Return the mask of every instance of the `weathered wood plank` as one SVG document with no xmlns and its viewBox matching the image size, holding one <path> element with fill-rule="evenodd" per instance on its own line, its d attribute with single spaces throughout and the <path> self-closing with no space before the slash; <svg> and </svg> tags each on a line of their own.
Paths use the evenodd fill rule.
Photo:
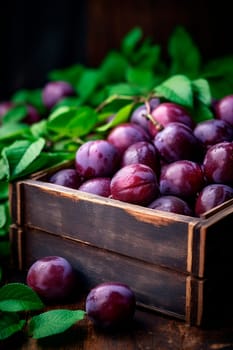
<svg viewBox="0 0 233 350">
<path fill-rule="evenodd" d="M 186 306 L 186 275 L 179 273 L 134 259 L 129 258 L 121 255 L 78 242 L 74 242 L 39 230 L 24 227 L 23 232 L 22 241 L 23 261 L 22 267 L 25 271 L 36 259 L 48 255 L 59 255 L 68 259 L 78 272 L 82 281 L 88 288 L 104 281 L 116 280 L 129 284 L 136 294 L 138 303 L 145 307 L 159 311 L 185 320 Z M 15 228 L 13 234 L 16 234 L 17 228 Z"/>
<path fill-rule="evenodd" d="M 149 262 L 174 269 L 183 272 L 187 272 L 187 257 L 188 235 L 189 227 L 193 227 L 198 219 L 181 216 L 177 217 L 172 213 L 156 214 L 154 210 L 124 203 L 72 190 L 61 190 L 60 186 L 51 186 L 47 184 L 39 182 L 28 181 L 23 184 L 23 199 L 24 203 L 21 221 L 26 224 L 61 236 L 68 237 L 92 244 L 98 247 L 113 251 Z"/>
</svg>

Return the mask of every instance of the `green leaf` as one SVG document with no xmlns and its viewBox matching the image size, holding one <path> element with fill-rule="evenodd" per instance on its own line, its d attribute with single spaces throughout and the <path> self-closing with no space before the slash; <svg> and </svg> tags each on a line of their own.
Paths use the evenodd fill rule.
<svg viewBox="0 0 233 350">
<path fill-rule="evenodd" d="M 0 212 L 1 212 L 0 217 L 0 223 L 1 221 L 0 228 L 0 234 L 1 238 L 4 238 L 4 236 L 8 236 L 9 232 L 9 227 L 11 223 L 11 218 L 9 205 L 9 201 L 7 198 L 4 203 L 0 204 L 1 209 Z"/>
<path fill-rule="evenodd" d="M 73 107 L 77 107 L 81 105 L 82 104 L 82 100 L 78 97 L 71 96 L 67 97 L 66 97 L 62 99 L 58 102 L 56 104 L 53 109 L 54 112 L 57 108 L 58 108 L 62 106 Z"/>
<path fill-rule="evenodd" d="M 55 152 L 66 152 L 71 153 L 72 151 L 72 154 L 76 153 L 77 150 L 80 145 L 81 144 L 85 141 L 81 140 L 78 139 L 74 141 L 68 138 L 69 139 L 63 139 L 65 140 L 58 141 L 53 145 L 52 150 L 53 154 Z"/>
<path fill-rule="evenodd" d="M 142 38 L 143 34 L 141 28 L 137 27 L 136 27 L 129 31 L 122 41 L 121 48 L 121 49 L 125 56 L 130 56 L 135 49 L 137 45 Z"/>
<path fill-rule="evenodd" d="M 5 223 L 6 225 L 7 217 L 5 204 L 0 204 L 0 228 L 4 227 Z"/>
<path fill-rule="evenodd" d="M 115 84 L 107 87 L 108 92 L 108 96 L 116 95 L 135 96 L 141 95 L 143 89 L 138 86 L 134 86 L 130 84 L 124 83 L 118 83 L 120 84 Z"/>
<path fill-rule="evenodd" d="M 48 78 L 49 80 L 58 81 L 65 81 L 71 84 L 72 86 L 76 86 L 79 80 L 85 69 L 81 64 L 76 64 L 69 67 L 62 69 L 53 70 L 48 73 Z"/>
<path fill-rule="evenodd" d="M 233 55 L 231 56 L 226 56 L 214 59 L 209 60 L 205 65 L 203 68 L 202 72 L 202 76 L 208 79 L 209 78 L 220 78 L 224 79 L 230 77 L 228 76 L 233 77 L 233 69 L 232 71 L 233 63 Z"/>
<path fill-rule="evenodd" d="M 134 101 L 134 96 L 120 95 L 110 95 L 105 101 L 105 102 L 108 101 L 102 109 L 101 107 L 101 111 L 102 112 L 98 113 L 98 120 L 97 124 L 99 124 L 99 121 L 104 120 L 104 115 L 106 116 L 108 112 L 109 116 L 109 117 L 114 114 L 116 114 L 119 110 L 133 101 Z M 101 116 L 102 113 L 102 118 Z M 99 118 L 100 116 L 100 120 Z"/>
<path fill-rule="evenodd" d="M 0 158 L 0 181 L 3 182 L 8 180 L 10 175 L 9 167 L 7 161 L 5 160 L 6 159 Z"/>
<path fill-rule="evenodd" d="M 214 118 L 213 115 L 212 111 L 206 105 L 201 102 L 199 102 L 195 107 L 194 111 L 192 113 L 193 120 L 197 123 L 201 122 L 202 121 L 212 119 Z"/>
<path fill-rule="evenodd" d="M 160 65 L 160 59 L 161 47 L 158 45 L 153 45 L 152 42 L 151 38 L 148 37 L 142 41 L 135 47 L 131 54 L 128 58 L 129 62 L 130 63 L 134 66 L 140 67 L 146 69 L 155 69 L 155 68 L 159 63 Z"/>
<path fill-rule="evenodd" d="M 107 90 L 105 86 L 101 88 L 100 87 L 91 95 L 89 100 L 90 106 L 97 107 L 108 97 L 107 92 Z"/>
<path fill-rule="evenodd" d="M 106 112 L 98 113 L 98 124 L 102 124 L 107 121 L 107 123 L 110 118 L 111 120 L 111 117 L 116 113 L 113 111 L 108 111 Z"/>
<path fill-rule="evenodd" d="M 12 101 L 16 103 L 25 104 L 30 104 L 34 106 L 38 111 L 40 114 L 44 114 L 45 113 L 45 109 L 44 105 L 42 101 L 42 89 L 23 89 L 16 91 L 16 92 L 12 97 Z"/>
<path fill-rule="evenodd" d="M 31 125 L 30 130 L 32 135 L 36 138 L 38 138 L 43 137 L 48 138 L 47 120 L 44 119 L 40 121 Z"/>
<path fill-rule="evenodd" d="M 121 55 L 123 54 L 114 51 L 110 52 L 109 52 L 102 62 L 100 68 L 100 75 L 101 83 L 104 84 L 112 83 L 117 82 L 123 81 L 125 76 L 125 72 L 127 68 L 128 64 L 127 60 Z"/>
<path fill-rule="evenodd" d="M 86 102 L 92 94 L 97 88 L 99 84 L 100 80 L 100 71 L 97 69 L 86 69 L 81 76 L 75 88 L 82 102 Z"/>
<path fill-rule="evenodd" d="M 57 310 L 53 310 L 45 312 L 31 318 L 29 325 L 29 333 L 32 337 L 37 339 L 53 335 L 64 332 L 76 323 L 84 318 L 85 314 L 84 310 L 73 310 L 59 309 Z"/>
<path fill-rule="evenodd" d="M 8 147 L 5 147 L 2 152 L 2 155 L 5 161 L 8 166 L 8 176 L 12 179 L 17 177 L 27 169 L 33 161 L 37 158 L 45 144 L 45 140 L 41 138 L 33 142 L 28 140 L 20 140 L 16 141 Z"/>
<path fill-rule="evenodd" d="M 151 69 L 147 69 L 136 67 L 129 67 L 126 73 L 126 78 L 129 83 L 134 85 L 138 85 L 145 89 L 145 91 L 148 91 L 148 93 L 150 89 L 152 89 L 155 83 L 155 79 L 153 71 Z"/>
<path fill-rule="evenodd" d="M 59 155 L 55 154 L 44 153 L 43 156 L 41 151 L 44 144 L 44 139 L 39 139 L 33 142 L 28 140 L 20 140 L 16 141 L 11 145 L 9 147 L 5 147 L 2 152 L 2 156 L 4 160 L 8 167 L 8 179 L 9 181 L 21 178 L 26 175 L 30 174 L 35 171 L 42 169 L 46 164 L 46 167 L 50 161 L 52 166 L 53 162 L 60 161 L 70 155 L 59 153 Z"/>
<path fill-rule="evenodd" d="M 10 244 L 9 240 L 5 241 L 7 240 L 3 241 L 0 241 L 0 255 L 1 259 L 2 257 L 6 258 L 6 257 L 10 256 Z"/>
<path fill-rule="evenodd" d="M 0 128 L 0 140 L 3 141 L 7 140 L 12 141 L 13 139 L 17 139 L 24 135 L 28 133 L 30 129 L 28 125 L 24 124 L 16 123 L 10 123 L 8 124 L 2 125 Z"/>
<path fill-rule="evenodd" d="M 0 288 L 0 310 L 10 312 L 14 312 L 32 310 L 38 310 L 44 307 L 44 305 L 38 296 L 36 292 L 35 292 L 30 288 L 26 285 L 21 283 L 9 283 L 4 285 L 4 286 Z"/>
<path fill-rule="evenodd" d="M 54 151 L 52 152 L 41 152 L 39 156 L 21 173 L 17 175 L 11 175 L 10 177 L 10 181 L 23 178 L 40 170 L 48 168 L 53 166 L 54 165 L 61 164 L 68 160 L 72 160 L 75 156 L 75 152 L 70 152 L 60 151 L 58 152 Z"/>
<path fill-rule="evenodd" d="M 74 108 L 76 107 L 67 107 L 63 106 L 56 110 L 49 116 L 47 128 L 62 135 L 72 137 L 79 137 L 87 134 L 92 130 L 95 125 L 97 121 L 97 114 L 93 108 L 86 106 L 80 107 Z"/>
<path fill-rule="evenodd" d="M 194 79 L 198 74 L 200 69 L 201 57 L 198 47 L 194 43 L 191 37 L 187 31 L 182 27 L 178 25 L 172 34 L 168 43 L 168 51 L 171 57 L 170 75 L 179 74 L 183 74 L 188 76 Z"/>
<path fill-rule="evenodd" d="M 110 120 L 110 122 L 101 126 L 96 129 L 96 131 L 100 132 L 104 132 L 119 124 L 127 121 L 128 120 L 134 105 L 135 104 L 128 104 L 122 108 L 115 114 L 114 118 Z"/>
<path fill-rule="evenodd" d="M 24 105 L 19 105 L 10 109 L 4 116 L 2 120 L 3 124 L 5 124 L 9 123 L 22 121 L 26 116 L 27 114 L 27 107 Z"/>
<path fill-rule="evenodd" d="M 5 181 L 1 181 L 0 179 L 0 200 L 6 200 L 8 198 L 9 194 L 9 183 Z M 0 173 L 2 169 L 0 167 Z M 1 167 L 1 163 L 0 161 L 0 165 Z"/>
<path fill-rule="evenodd" d="M 157 70 L 158 66 L 162 63 L 160 61 L 161 47 L 158 45 L 152 45 L 151 46 L 150 41 L 144 41 L 144 42 L 139 49 L 134 53 L 133 57 L 133 61 L 136 62 L 137 66 L 141 68 Z"/>
<path fill-rule="evenodd" d="M 25 320 L 20 320 L 18 314 L 14 313 L 9 313 L 5 312 L 1 314 L 0 315 L 0 340 L 3 340 L 8 338 L 15 333 L 22 330 L 26 322 Z"/>
<path fill-rule="evenodd" d="M 186 76 L 182 75 L 176 75 L 169 78 L 154 88 L 154 90 L 159 96 L 164 98 L 175 103 L 183 105 L 183 106 L 192 108 L 193 106 L 193 96 L 191 82 Z"/>
<path fill-rule="evenodd" d="M 211 92 L 211 95 L 216 99 L 220 99 L 224 97 L 225 96 L 232 94 L 233 88 L 233 81 L 229 81 L 228 79 L 214 78 L 210 78 L 208 79 L 209 83 Z"/>
<path fill-rule="evenodd" d="M 23 155 L 14 169 L 12 176 L 16 176 L 23 172 L 34 160 L 38 157 L 45 145 L 45 139 L 41 138 L 39 138 L 39 139 L 31 143 L 27 149 L 25 151 Z"/>
<path fill-rule="evenodd" d="M 212 100 L 211 95 L 209 84 L 207 80 L 205 79 L 200 79 L 193 80 L 191 84 L 192 84 L 193 94 L 194 92 L 194 98 L 198 99 L 200 101 L 204 104 L 208 106 L 210 106 Z"/>
<path fill-rule="evenodd" d="M 219 99 L 227 95 L 232 93 L 233 89 L 233 69 L 232 71 L 233 63 L 233 56 L 227 56 L 211 60 L 209 60 L 203 68 L 201 75 L 202 77 L 208 80 L 210 87 L 211 93 L 214 98 Z"/>
</svg>

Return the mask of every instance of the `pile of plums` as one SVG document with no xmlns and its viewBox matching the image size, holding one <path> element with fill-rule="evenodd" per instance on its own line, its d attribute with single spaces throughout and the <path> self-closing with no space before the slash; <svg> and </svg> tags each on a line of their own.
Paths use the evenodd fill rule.
<svg viewBox="0 0 233 350">
<path fill-rule="evenodd" d="M 79 147 L 76 153 L 74 169 L 62 169 L 49 178 L 50 182 L 121 201 L 160 210 L 198 217 L 205 212 L 228 200 L 233 198 L 233 95 L 228 95 L 212 105 L 214 118 L 196 123 L 186 109 L 179 105 L 171 102 L 161 102 L 157 99 L 151 99 L 150 103 L 141 105 L 134 110 L 128 122 L 118 125 L 111 129 L 105 139 L 88 141 Z"/>
</svg>

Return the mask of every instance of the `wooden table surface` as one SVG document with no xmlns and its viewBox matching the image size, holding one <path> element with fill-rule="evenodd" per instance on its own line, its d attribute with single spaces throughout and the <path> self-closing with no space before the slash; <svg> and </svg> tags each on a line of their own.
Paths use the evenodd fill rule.
<svg viewBox="0 0 233 350">
<path fill-rule="evenodd" d="M 18 334 L 4 341 L 0 342 L 0 350 L 20 349 L 21 350 L 39 350 L 43 349 L 50 350 L 69 350 L 167 350 L 228 350 L 233 349 L 233 321 L 225 325 L 221 324 L 213 326 L 208 329 L 189 326 L 182 321 L 176 320 L 162 315 L 155 312 L 151 312 L 137 308 L 133 322 L 125 329 L 109 332 L 95 328 L 93 324 L 87 317 L 62 334 L 38 340 L 33 339 L 21 334 Z M 84 310 L 85 295 L 74 304 L 70 305 L 63 305 L 62 307 L 74 309 L 80 309 Z M 18 280 L 13 276 L 10 281 Z M 57 308 L 57 305 L 52 308 Z"/>
<path fill-rule="evenodd" d="M 182 322 L 163 317 L 156 314 L 137 310 L 133 324 L 128 329 L 112 332 L 105 332 L 94 328 L 92 323 L 87 318 L 81 321 L 64 333 L 44 339 L 38 340 L 24 337 L 20 334 L 16 335 L 9 339 L 0 343 L 0 350 L 20 349 L 25 350 L 37 350 L 41 349 L 52 350 L 56 349 L 83 350 L 164 350 L 228 350 L 233 349 L 233 325 L 228 327 L 206 330 L 188 326 Z"/>
</svg>

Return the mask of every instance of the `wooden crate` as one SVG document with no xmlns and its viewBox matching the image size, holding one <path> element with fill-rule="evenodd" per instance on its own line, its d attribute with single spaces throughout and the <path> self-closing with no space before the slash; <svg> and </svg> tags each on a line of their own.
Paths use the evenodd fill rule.
<svg viewBox="0 0 233 350">
<path fill-rule="evenodd" d="M 233 201 L 231 200 L 206 213 L 202 218 L 197 218 L 159 211 L 106 198 L 48 183 L 46 178 L 59 168 L 55 168 L 37 174 L 31 178 L 10 184 L 10 208 L 13 222 L 11 226 L 10 235 L 13 262 L 16 267 L 26 271 L 35 260 L 46 255 L 60 255 L 68 259 L 77 270 L 88 289 L 104 281 L 117 280 L 128 284 L 136 294 L 138 305 L 185 321 L 191 325 L 203 326 L 223 320 L 231 319 L 233 309 L 231 279 L 233 268 L 233 232 Z"/>
</svg>

